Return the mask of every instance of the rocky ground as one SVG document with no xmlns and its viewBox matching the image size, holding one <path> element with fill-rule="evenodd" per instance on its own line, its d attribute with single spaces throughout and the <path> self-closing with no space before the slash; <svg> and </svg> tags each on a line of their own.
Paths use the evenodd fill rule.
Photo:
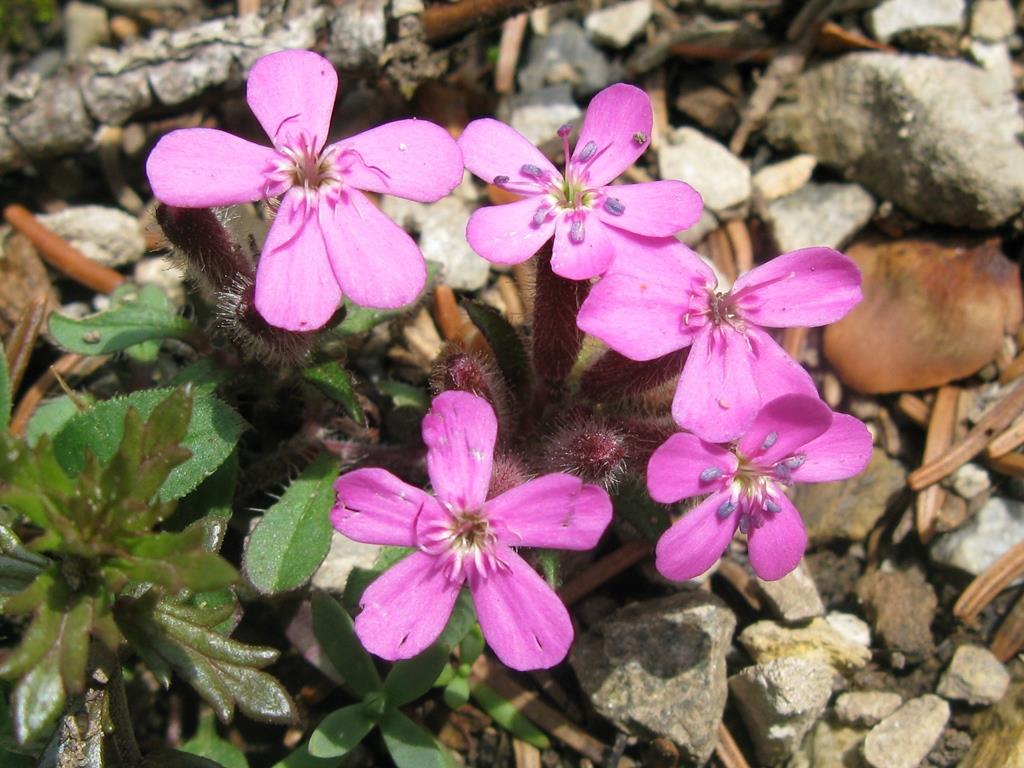
<svg viewBox="0 0 1024 768">
<path fill-rule="evenodd" d="M 387 10 L 389 23 L 363 37 L 372 56 L 347 67 L 336 129 L 344 133 L 412 111 L 458 130 L 472 117 L 493 113 L 541 145 L 580 115 L 595 91 L 622 79 L 644 86 L 655 104 L 654 142 L 630 179 L 682 178 L 700 191 L 707 207 L 699 224 L 681 235 L 728 279 L 770 255 L 812 245 L 842 248 L 863 269 L 865 300 L 851 315 L 823 332 L 786 332 L 780 341 L 810 368 L 827 402 L 868 422 L 877 446 L 867 472 L 846 482 L 798 487 L 793 500 L 806 520 L 811 545 L 800 569 L 775 583 L 750 575 L 741 543 L 700 583 L 670 584 L 654 571 L 647 544 L 632 530 L 619 530 L 594 561 L 568 565 L 565 575 L 578 631 L 571 658 L 549 674 L 517 675 L 479 665 L 474 670 L 553 738 L 542 751 L 514 737 L 470 703 L 455 711 L 430 701 L 416 713 L 467 766 L 784 765 L 794 768 L 1010 768 L 1024 765 L 1024 474 L 1024 369 L 1020 267 L 1024 199 L 1022 10 L 1008 0 L 785 2 L 778 0 L 652 0 L 553 4 L 497 23 L 438 33 L 419 0 L 356 3 L 365 17 Z M 39 221 L 91 259 L 143 284 L 158 284 L 187 314 L 195 311 L 179 271 L 162 253 L 142 166 L 155 138 L 173 127 L 205 125 L 252 133 L 238 85 L 252 45 L 218 24 L 237 13 L 242 33 L 301 46 L 352 50 L 343 34 L 299 3 L 74 2 L 35 24 L 27 4 L 0 57 L 0 202 L 31 208 Z M 500 192 L 467 179 L 454 195 L 432 206 L 387 198 L 381 207 L 417 237 L 427 258 L 439 264 L 438 282 L 516 316 L 524 300 L 514 281 L 474 255 L 463 238 L 468 214 Z M 1 233 L 0 330 L 9 339 L 34 295 L 78 317 L 106 306 L 106 295 L 43 266 L 30 240 L 9 228 Z M 349 359 L 367 380 L 383 369 L 412 385 L 425 385 L 444 343 L 456 336 L 438 302 L 357 340 Z M 292 656 L 281 677 L 312 714 L 331 686 L 301 659 L 313 655 L 294 601 L 252 611 L 279 626 L 280 643 Z M 257 766 L 271 763 L 301 738 L 301 729 L 257 729 L 243 719 L 222 731 Z M 351 569 L 371 566 L 378 552 L 337 537 L 312 586 L 340 594 Z M 114 114 L 100 112 L 99 82 L 148 67 L 146 93 Z M 194 706 L 186 690 L 177 690 L 166 721 L 150 729 L 181 741 L 181 710 Z M 61 353 L 43 333 L 28 369 L 31 384 Z M 370 744 L 355 751 L 345 765 L 380 765 L 385 758 Z M 78 88 L 87 96 L 74 134 L 74 109 L 56 108 Z M 202 79 L 186 68 L 198 50 L 206 56 Z"/>
</svg>

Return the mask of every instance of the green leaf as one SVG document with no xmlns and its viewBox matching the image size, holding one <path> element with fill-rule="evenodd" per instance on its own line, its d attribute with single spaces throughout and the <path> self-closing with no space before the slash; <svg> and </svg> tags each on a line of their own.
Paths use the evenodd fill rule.
<svg viewBox="0 0 1024 768">
<path fill-rule="evenodd" d="M 443 692 L 443 697 L 446 704 L 452 709 L 457 709 L 468 702 L 470 694 L 468 678 L 461 676 L 455 676 L 446 686 Z"/>
<path fill-rule="evenodd" d="M 313 630 L 323 652 L 331 664 L 354 693 L 363 698 L 372 692 L 381 690 L 382 683 L 372 659 L 364 649 L 354 630 L 353 622 L 347 611 L 332 597 L 323 593 L 316 593 L 312 599 L 312 620 Z"/>
<path fill-rule="evenodd" d="M 115 607 L 117 623 L 133 647 L 164 684 L 168 682 L 168 671 L 172 668 L 205 699 L 222 722 L 230 720 L 236 706 L 252 719 L 278 723 L 293 723 L 296 718 L 294 707 L 286 691 L 275 678 L 259 670 L 276 660 L 278 653 L 275 649 L 245 645 L 221 635 L 207 626 L 207 616 L 190 619 L 184 606 L 158 600 L 152 591 L 139 599 L 122 598 Z"/>
<path fill-rule="evenodd" d="M 26 427 L 25 436 L 28 445 L 34 447 L 43 435 L 53 436 L 74 416 L 81 412 L 78 404 L 65 394 L 39 406 L 33 414 Z M 76 395 L 80 402 L 90 405 L 94 404 L 95 400 L 90 394 Z"/>
<path fill-rule="evenodd" d="M 224 768 L 249 768 L 247 759 L 242 751 L 218 735 L 213 717 L 207 709 L 200 716 L 196 734 L 190 739 L 181 745 L 180 750 L 184 752 L 210 759 Z"/>
<path fill-rule="evenodd" d="M 51 565 L 50 560 L 25 548 L 11 529 L 0 524 L 0 600 L 20 592 L 29 586 L 41 572 Z"/>
<path fill-rule="evenodd" d="M 191 452 L 191 458 L 173 469 L 160 489 L 159 499 L 165 501 L 180 498 L 192 490 L 217 469 L 232 452 L 245 424 L 234 410 L 212 395 L 207 388 L 195 390 L 192 412 L 181 446 Z M 86 451 L 91 450 L 102 464 L 108 462 L 115 454 L 124 434 L 125 419 L 128 409 L 134 407 L 144 419 L 175 390 L 171 389 L 140 390 L 124 397 L 116 397 L 98 404 L 88 411 L 73 416 L 54 438 L 54 450 L 63 469 L 75 476 L 84 468 Z"/>
<path fill-rule="evenodd" d="M 509 702 L 484 683 L 478 682 L 471 685 L 471 696 L 487 714 L 491 716 L 496 722 L 516 737 L 540 749 L 544 749 L 550 746 L 550 742 L 546 734 L 539 729 L 516 708 Z"/>
<path fill-rule="evenodd" d="M 429 690 L 438 678 L 448 661 L 450 654 L 449 649 L 439 644 L 434 644 L 415 657 L 396 662 L 384 681 L 384 690 L 390 707 L 398 707 L 417 699 Z"/>
<path fill-rule="evenodd" d="M 337 768 L 340 764 L 338 758 L 317 758 L 312 756 L 309 751 L 308 742 L 305 742 L 289 755 L 274 765 L 273 768 Z"/>
<path fill-rule="evenodd" d="M 135 301 L 127 301 L 106 311 L 78 320 L 55 313 L 50 316 L 50 331 L 59 344 L 69 351 L 89 355 L 109 354 L 153 340 L 168 338 L 186 339 L 196 332 L 191 323 L 178 315 L 162 290 L 153 286 L 138 293 Z M 150 345 L 137 351 L 145 361 L 155 359 L 155 349 Z"/>
<path fill-rule="evenodd" d="M 308 748 L 310 755 L 317 758 L 340 757 L 352 750 L 370 731 L 377 722 L 366 710 L 362 702 L 337 710 L 327 715 L 320 723 L 310 737 Z"/>
<path fill-rule="evenodd" d="M 493 351 L 500 370 L 514 396 L 521 401 L 529 398 L 531 390 L 532 367 L 522 339 L 516 330 L 496 309 L 478 302 L 468 300 L 460 302 L 472 321 L 482 333 Z"/>
<path fill-rule="evenodd" d="M 6 352 L 2 341 L 0 341 L 0 430 L 7 430 L 9 426 L 12 409 L 12 395 L 10 377 L 7 361 Z"/>
<path fill-rule="evenodd" d="M 145 757 L 138 768 L 227 768 L 219 763 L 206 757 L 179 750 L 165 750 Z"/>
<path fill-rule="evenodd" d="M 297 588 L 305 584 L 325 558 L 329 549 L 333 529 L 328 515 L 336 499 L 333 483 L 339 475 L 340 459 L 324 452 L 290 485 L 278 502 L 268 509 L 251 534 L 243 558 L 243 572 L 255 588 L 263 594 L 275 594 Z"/>
<path fill-rule="evenodd" d="M 379 723 L 386 747 L 398 768 L 447 768 L 451 765 L 450 758 L 445 751 L 428 732 L 397 710 L 389 710 Z"/>
<path fill-rule="evenodd" d="M 202 481 L 199 486 L 178 502 L 174 512 L 161 526 L 163 530 L 180 531 L 195 524 L 206 525 L 209 533 L 215 534 L 207 547 L 212 551 L 219 550 L 227 522 L 232 516 L 234 499 L 239 477 L 239 464 L 238 453 L 234 450 L 215 472 Z"/>
<path fill-rule="evenodd" d="M 421 413 L 425 412 L 429 408 L 430 400 L 428 395 L 423 389 L 395 380 L 384 380 L 377 383 L 377 389 L 383 394 L 391 397 L 395 408 L 409 407 Z"/>
<path fill-rule="evenodd" d="M 477 620 L 471 596 L 467 590 L 461 590 L 445 628 L 435 642 L 449 649 L 454 648 L 472 628 Z"/>
<path fill-rule="evenodd" d="M 331 361 L 318 366 L 304 369 L 302 373 L 304 379 L 314 385 L 326 396 L 343 406 L 347 414 L 362 427 L 366 424 L 365 416 L 354 389 L 351 374 L 338 362 Z"/>
<path fill-rule="evenodd" d="M 366 588 L 382 573 L 399 561 L 413 552 L 413 548 L 383 546 L 380 551 L 372 567 L 368 569 L 358 567 L 354 568 L 347 579 L 342 597 L 342 603 L 347 610 L 354 613 L 358 608 L 361 597 Z"/>
<path fill-rule="evenodd" d="M 484 650 L 485 644 L 485 640 L 479 625 L 474 625 L 469 632 L 466 633 L 460 644 L 460 665 L 472 665 Z"/>
</svg>

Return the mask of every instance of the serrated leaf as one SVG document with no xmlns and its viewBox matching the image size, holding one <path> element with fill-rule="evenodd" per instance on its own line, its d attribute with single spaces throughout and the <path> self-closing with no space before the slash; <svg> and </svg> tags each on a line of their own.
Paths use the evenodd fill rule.
<svg viewBox="0 0 1024 768">
<path fill-rule="evenodd" d="M 289 486 L 279 501 L 268 510 L 250 535 L 243 558 L 243 572 L 255 588 L 263 594 L 275 594 L 297 588 L 305 584 L 325 558 L 329 549 L 333 530 L 328 515 L 337 498 L 333 486 L 339 472 L 341 460 L 324 452 Z"/>
<path fill-rule="evenodd" d="M 318 592 L 312 599 L 312 618 L 313 630 L 321 649 L 334 668 L 343 678 L 350 689 L 359 696 L 365 698 L 369 693 L 382 689 L 382 683 L 372 659 L 364 649 L 354 630 L 353 622 L 347 611 L 331 596 Z"/>
<path fill-rule="evenodd" d="M 213 717 L 206 710 L 200 715 L 199 724 L 196 734 L 180 746 L 180 751 L 212 760 L 223 768 L 249 768 L 245 754 L 231 743 L 220 737 L 217 733 Z"/>
<path fill-rule="evenodd" d="M 380 723 L 381 732 L 387 749 L 398 768 L 447 768 L 451 764 L 449 756 L 430 734 L 397 710 L 389 710 Z"/>
<path fill-rule="evenodd" d="M 428 409 L 430 404 L 429 396 L 423 389 L 395 380 L 384 380 L 377 383 L 377 388 L 381 393 L 391 397 L 395 408 L 408 407 L 422 413 Z"/>
<path fill-rule="evenodd" d="M 124 304 L 79 320 L 55 313 L 50 316 L 49 327 L 51 333 L 60 345 L 69 351 L 87 355 L 111 354 L 145 342 L 167 338 L 187 339 L 196 332 L 195 327 L 185 318 L 178 316 L 168 301 L 163 307 L 139 302 Z M 149 357 L 152 347 L 143 350 L 143 357 Z"/>
<path fill-rule="evenodd" d="M 430 689 L 438 678 L 448 661 L 450 654 L 448 648 L 435 643 L 415 657 L 396 662 L 384 681 L 384 689 L 389 707 L 399 707 L 420 697 Z"/>
<path fill-rule="evenodd" d="M 375 719 L 367 713 L 363 703 L 357 703 L 332 712 L 323 719 L 311 735 L 308 746 L 309 754 L 316 758 L 339 758 L 351 751 L 372 729 L 376 723 Z"/>
<path fill-rule="evenodd" d="M 10 377 L 7 361 L 6 352 L 2 341 L 0 341 L 0 430 L 7 430 L 9 426 L 12 409 L 12 397 Z"/>
<path fill-rule="evenodd" d="M 81 412 L 77 403 L 65 394 L 39 406 L 33 414 L 28 423 L 25 432 L 25 439 L 30 447 L 36 446 L 40 438 L 44 435 L 54 436 L 73 416 Z M 76 396 L 81 403 L 91 405 L 96 401 L 91 395 L 84 393 Z"/>
<path fill-rule="evenodd" d="M 196 524 L 206 527 L 208 538 L 207 548 L 213 551 L 219 551 L 226 528 L 226 524 L 233 514 L 233 504 L 239 477 L 239 463 L 237 451 L 234 451 L 215 472 L 202 481 L 199 486 L 179 501 L 172 515 L 164 521 L 161 527 L 165 530 L 179 531 Z"/>
<path fill-rule="evenodd" d="M 304 369 L 302 373 L 303 378 L 314 385 L 325 395 L 332 400 L 342 405 L 348 415 L 361 426 L 365 425 L 365 415 L 360 404 L 354 388 L 350 372 L 337 362 L 332 361 L 313 367 Z"/>
<path fill-rule="evenodd" d="M 495 309 L 475 301 L 464 301 L 460 304 L 467 312 L 471 320 L 481 332 L 493 351 L 500 370 L 514 396 L 521 401 L 528 398 L 532 388 L 531 383 L 532 367 L 521 337 L 510 323 Z"/>
<path fill-rule="evenodd" d="M 471 697 L 479 704 L 481 708 L 506 730 L 518 738 L 540 749 L 544 749 L 550 746 L 550 741 L 545 733 L 538 728 L 507 700 L 503 698 L 487 685 L 480 681 L 471 685 Z"/>
<path fill-rule="evenodd" d="M 232 453 L 245 424 L 234 410 L 212 395 L 208 389 L 200 388 L 195 391 L 191 417 L 181 446 L 191 452 L 191 458 L 173 469 L 159 490 L 158 499 L 165 501 L 180 498 L 195 488 Z M 124 419 L 129 408 L 135 407 L 142 418 L 147 418 L 158 404 L 164 401 L 174 390 L 165 388 L 139 391 L 123 397 L 116 397 L 98 404 L 88 411 L 73 416 L 54 438 L 54 450 L 61 466 L 70 474 L 76 475 L 83 469 L 87 450 L 93 451 L 101 463 L 107 463 L 117 450 L 124 433 Z"/>
</svg>

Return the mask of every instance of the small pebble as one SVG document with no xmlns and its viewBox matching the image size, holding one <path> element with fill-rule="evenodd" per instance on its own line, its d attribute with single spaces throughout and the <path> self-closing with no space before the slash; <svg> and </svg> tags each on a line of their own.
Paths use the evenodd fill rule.
<svg viewBox="0 0 1024 768">
<path fill-rule="evenodd" d="M 996 703 L 1003 697 L 1009 684 L 1010 677 L 1003 664 L 986 648 L 973 645 L 961 645 L 956 651 L 948 667 L 940 680 L 937 690 L 938 694 L 948 699 L 963 700 L 975 705 L 988 705 Z"/>
<path fill-rule="evenodd" d="M 841 694 L 836 701 L 835 706 L 836 718 L 845 725 L 867 727 L 874 726 L 897 709 L 903 702 L 902 698 L 898 693 L 883 691 L 856 691 Z"/>
</svg>

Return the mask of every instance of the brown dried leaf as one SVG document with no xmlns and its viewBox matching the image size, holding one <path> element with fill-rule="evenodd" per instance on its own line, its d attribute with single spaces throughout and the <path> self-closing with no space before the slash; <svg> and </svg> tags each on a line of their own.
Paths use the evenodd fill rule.
<svg viewBox="0 0 1024 768">
<path fill-rule="evenodd" d="M 56 292 L 51 283 L 45 267 L 31 242 L 23 235 L 14 233 L 2 241 L 2 258 L 0 258 L 0 335 L 6 336 L 17 323 L 19 319 L 36 296 L 41 294 L 47 296 L 47 314 L 59 305 L 59 300 Z"/>
</svg>

